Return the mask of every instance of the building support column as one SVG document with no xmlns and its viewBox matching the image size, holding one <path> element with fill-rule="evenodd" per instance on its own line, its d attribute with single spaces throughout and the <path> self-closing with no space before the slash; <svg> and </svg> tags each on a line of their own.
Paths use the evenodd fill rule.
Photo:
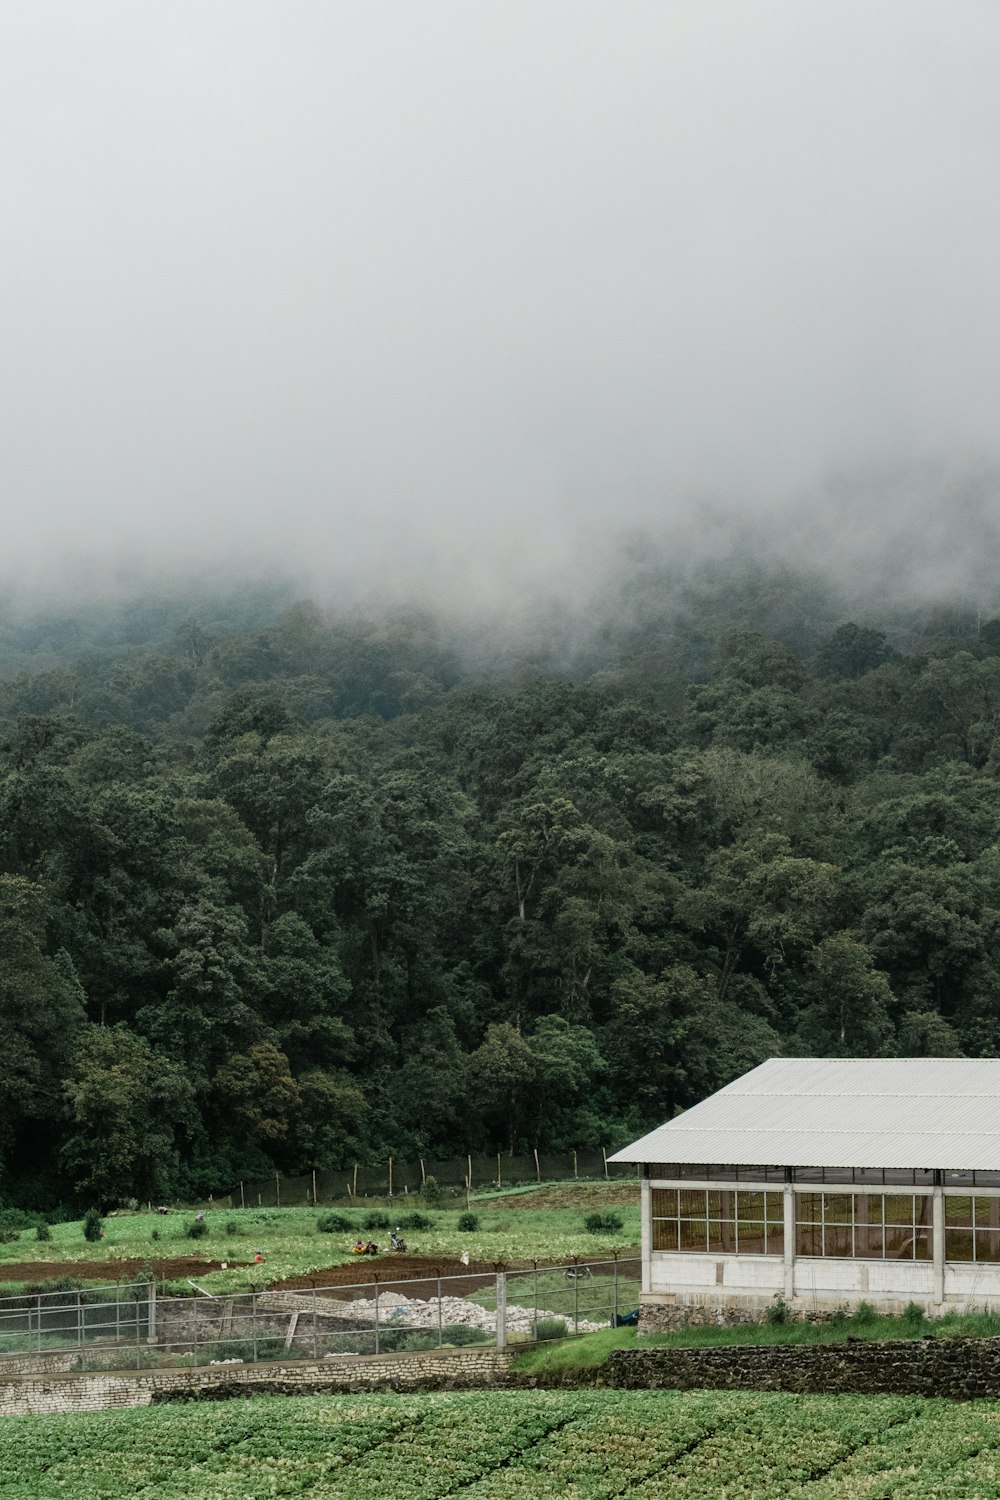
<svg viewBox="0 0 1000 1500">
<path fill-rule="evenodd" d="M 783 1246 L 784 1268 L 783 1298 L 786 1303 L 791 1303 L 794 1296 L 795 1232 L 795 1210 L 794 1191 L 789 1173 L 786 1177 L 783 1195 L 784 1221 L 784 1233 Z"/>
<path fill-rule="evenodd" d="M 943 1173 L 935 1170 L 932 1200 L 932 1246 L 933 1268 L 933 1300 L 939 1313 L 943 1311 L 944 1297 L 945 1225 L 945 1204 L 943 1188 Z"/>
<path fill-rule="evenodd" d="M 651 1290 L 652 1217 L 651 1210 L 651 1187 L 648 1175 L 648 1167 L 644 1166 L 641 1182 L 641 1291 L 648 1294 Z"/>
</svg>

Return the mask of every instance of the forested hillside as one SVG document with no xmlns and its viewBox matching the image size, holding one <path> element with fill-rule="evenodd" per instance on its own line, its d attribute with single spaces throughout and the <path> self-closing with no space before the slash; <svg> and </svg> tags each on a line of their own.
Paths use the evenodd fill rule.
<svg viewBox="0 0 1000 1500">
<path fill-rule="evenodd" d="M 335 1167 L 374 1154 L 615 1144 L 652 1125 L 771 1054 L 1000 1054 L 1000 624 L 962 609 L 857 614 L 814 581 L 749 571 L 672 589 L 651 575 L 602 613 L 551 616 L 505 639 L 445 625 L 428 614 L 351 617 L 269 594 L 133 609 L 127 626 L 96 610 L 0 620 L 0 1197 L 32 1205 L 209 1191 L 264 1171 Z"/>
</svg>

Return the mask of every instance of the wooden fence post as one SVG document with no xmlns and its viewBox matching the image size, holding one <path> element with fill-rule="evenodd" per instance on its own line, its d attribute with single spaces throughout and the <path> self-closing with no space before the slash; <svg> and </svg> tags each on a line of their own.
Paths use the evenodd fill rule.
<svg viewBox="0 0 1000 1500">
<path fill-rule="evenodd" d="M 541 1180 L 540 1171 L 539 1154 L 536 1146 L 534 1149 L 534 1157 L 536 1168 L 536 1180 L 539 1184 Z"/>
<path fill-rule="evenodd" d="M 388 1159 L 388 1195 L 391 1199 L 393 1195 L 393 1159 L 391 1154 Z"/>
<path fill-rule="evenodd" d="M 275 1171 L 276 1206 L 281 1207 L 280 1186 L 280 1175 L 278 1171 Z"/>
<path fill-rule="evenodd" d="M 604 1166 L 604 1175 L 606 1180 L 609 1179 L 608 1165 L 606 1148 L 602 1146 L 602 1151 Z"/>
</svg>

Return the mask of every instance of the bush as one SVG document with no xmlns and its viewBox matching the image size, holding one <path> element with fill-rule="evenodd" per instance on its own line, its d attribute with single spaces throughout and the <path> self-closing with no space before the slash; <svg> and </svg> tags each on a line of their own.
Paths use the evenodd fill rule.
<svg viewBox="0 0 1000 1500">
<path fill-rule="evenodd" d="M 369 1213 L 365 1218 L 363 1222 L 363 1228 L 367 1230 L 378 1229 L 388 1229 L 392 1226 L 392 1222 L 387 1214 L 381 1211 L 375 1211 Z"/>
<path fill-rule="evenodd" d="M 104 1228 L 102 1217 L 98 1208 L 94 1207 L 86 1211 L 83 1222 L 83 1236 L 88 1242 L 97 1243 L 102 1239 Z"/>
<path fill-rule="evenodd" d="M 348 1233 L 353 1232 L 355 1225 L 351 1218 L 342 1213 L 334 1212 L 328 1212 L 319 1217 L 316 1224 L 317 1231 L 321 1233 Z"/>
<path fill-rule="evenodd" d="M 792 1320 L 791 1309 L 780 1294 L 768 1308 L 765 1315 L 766 1323 L 773 1325 L 784 1325 Z"/>
<path fill-rule="evenodd" d="M 873 1322 L 876 1317 L 875 1311 L 871 1304 L 866 1301 L 862 1301 L 858 1305 L 855 1311 L 853 1320 L 857 1325 L 864 1326 Z"/>
<path fill-rule="evenodd" d="M 901 1316 L 902 1323 L 908 1328 L 912 1329 L 921 1327 L 925 1321 L 925 1314 L 923 1309 L 912 1300 L 906 1306 Z"/>
<path fill-rule="evenodd" d="M 0 1224 L 0 1243 L 13 1243 L 18 1241 L 20 1237 L 20 1230 L 10 1225 Z"/>
<path fill-rule="evenodd" d="M 151 1236 L 150 1236 L 153 1241 L 159 1241 L 160 1235 L 158 1228 L 154 1228 L 151 1232 Z"/>
<path fill-rule="evenodd" d="M 551 1341 L 565 1338 L 568 1333 L 568 1327 L 564 1319 L 552 1317 L 539 1320 L 535 1326 L 535 1336 L 538 1341 Z"/>
<path fill-rule="evenodd" d="M 443 1341 L 454 1346 L 461 1346 L 491 1342 L 493 1337 L 485 1330 L 479 1327 L 465 1324 L 445 1325 L 443 1329 Z"/>
<path fill-rule="evenodd" d="M 44 1222 L 40 1222 L 36 1227 L 36 1240 L 40 1242 L 46 1241 L 50 1241 L 52 1237 L 48 1224 Z"/>
<path fill-rule="evenodd" d="M 584 1221 L 584 1227 L 587 1232 L 593 1234 L 615 1234 L 623 1228 L 623 1221 L 618 1214 L 611 1212 L 597 1212 L 587 1215 Z"/>
<path fill-rule="evenodd" d="M 479 1218 L 476 1214 L 469 1212 L 465 1212 L 460 1215 L 457 1222 L 457 1229 L 461 1232 L 473 1232 L 478 1231 L 480 1224 Z"/>
<path fill-rule="evenodd" d="M 399 1218 L 399 1227 L 406 1230 L 431 1230 L 434 1226 L 434 1220 L 425 1214 L 416 1211 Z"/>
<path fill-rule="evenodd" d="M 187 1227 L 186 1234 L 189 1239 L 197 1239 L 206 1236 L 210 1230 L 206 1220 L 202 1219 L 200 1220 L 196 1219 Z"/>
<path fill-rule="evenodd" d="M 238 1236 L 242 1231 L 240 1224 L 234 1220 L 230 1220 L 225 1223 L 224 1230 L 225 1234 L 230 1237 Z"/>
<path fill-rule="evenodd" d="M 444 1193 L 434 1177 L 427 1177 L 421 1189 L 421 1197 L 430 1207 L 440 1207 L 444 1200 Z"/>
</svg>

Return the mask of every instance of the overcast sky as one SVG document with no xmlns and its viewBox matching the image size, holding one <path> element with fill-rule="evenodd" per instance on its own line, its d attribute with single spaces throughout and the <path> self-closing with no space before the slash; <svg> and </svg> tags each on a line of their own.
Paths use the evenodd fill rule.
<svg viewBox="0 0 1000 1500">
<path fill-rule="evenodd" d="M 1000 6 L 992 0 L 289 0 L 36 0 L 4 6 L 0 30 L 0 485 L 8 566 L 56 556 L 275 557 L 331 577 L 471 579 L 477 588 L 602 546 L 607 527 L 680 526 L 698 505 L 755 513 L 781 503 L 813 517 L 860 474 L 870 525 L 884 473 L 907 504 L 899 473 L 980 475 L 980 513 L 995 519 L 1000 359 Z"/>
</svg>

